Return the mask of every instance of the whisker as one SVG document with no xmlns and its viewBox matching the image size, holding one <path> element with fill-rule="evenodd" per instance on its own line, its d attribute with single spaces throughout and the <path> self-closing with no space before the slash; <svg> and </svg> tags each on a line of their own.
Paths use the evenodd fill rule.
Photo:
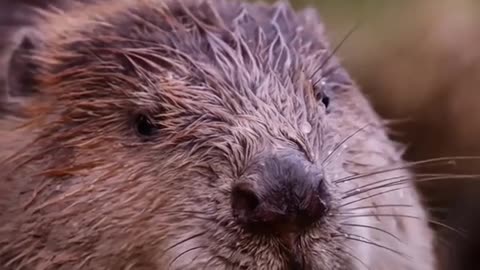
<svg viewBox="0 0 480 270">
<path fill-rule="evenodd" d="M 408 178 L 408 176 L 406 176 L 400 175 L 402 176 L 397 176 L 391 177 L 384 179 L 379 180 L 371 183 L 366 184 L 362 186 L 351 189 L 344 192 L 345 194 L 349 194 L 349 193 L 364 189 L 364 188 L 378 184 L 385 182 L 392 181 L 398 179 L 404 178 Z"/>
<path fill-rule="evenodd" d="M 342 223 L 340 224 L 344 226 L 357 227 L 366 228 L 378 231 L 386 234 L 390 236 L 398 241 L 403 243 L 403 241 L 392 233 L 389 232 L 380 228 L 379 228 L 372 226 L 359 224 L 347 223 Z"/>
<path fill-rule="evenodd" d="M 325 158 L 322 162 L 322 166 L 328 166 L 328 164 L 325 165 L 325 161 L 326 163 L 332 155 L 336 153 L 336 151 L 349 140 L 359 133 L 364 130 L 369 126 L 372 125 L 369 123 L 360 128 L 345 138 L 334 147 L 331 151 Z"/>
<path fill-rule="evenodd" d="M 351 240 L 360 242 L 381 248 L 394 253 L 402 257 L 410 257 L 400 252 L 387 246 L 383 245 L 371 240 L 361 236 L 353 234 L 347 234 L 341 235 L 343 234 L 338 234 L 337 237 L 343 237 L 343 238 Z"/>
<path fill-rule="evenodd" d="M 431 219 L 423 219 L 419 217 L 415 216 L 399 214 L 379 214 L 375 213 L 367 214 L 360 214 L 356 215 L 356 214 L 351 215 L 349 214 L 345 215 L 341 213 L 335 215 L 347 218 L 368 217 L 389 217 L 396 218 L 394 217 L 407 218 L 419 220 L 423 220 L 428 222 L 445 228 L 453 232 L 454 232 L 463 237 L 466 237 L 465 232 L 462 232 L 442 222 Z"/>
<path fill-rule="evenodd" d="M 312 75 L 313 76 L 315 75 L 325 67 L 331 59 L 335 56 L 338 51 L 345 43 L 350 37 L 361 25 L 363 21 L 362 20 L 358 20 L 349 30 L 339 43 L 336 46 L 326 58 L 320 65 L 317 69 L 315 69 Z M 318 80 L 313 83 L 313 86 L 317 86 L 317 84 L 324 78 L 323 74 Z"/>
<path fill-rule="evenodd" d="M 463 174 L 443 174 L 445 175 L 434 176 L 436 177 L 422 178 L 418 178 L 414 180 L 414 181 L 418 183 L 423 182 L 427 182 L 435 180 L 439 180 L 456 179 L 454 180 L 463 179 L 480 179 L 480 175 L 470 174 L 471 175 Z"/>
<path fill-rule="evenodd" d="M 423 179 L 419 177 L 438 177 L 453 178 L 451 177 L 460 178 L 472 178 L 477 177 L 477 175 L 473 175 L 443 174 L 430 174 L 422 173 L 424 174 L 407 175 L 403 175 L 390 177 L 385 179 L 383 179 L 370 183 L 364 185 L 347 191 L 344 193 L 349 193 L 355 191 L 384 182 L 405 178 L 405 181 L 415 180 L 415 182 L 419 182 Z"/>
<path fill-rule="evenodd" d="M 342 199 L 346 199 L 350 197 L 356 196 L 367 192 L 383 188 L 398 186 L 400 186 L 403 184 L 408 184 L 413 183 L 413 179 L 407 178 L 407 179 L 395 181 L 381 185 L 376 186 L 369 188 L 358 188 L 345 192 L 347 194 L 342 197 Z M 445 176 L 440 176 L 420 178 L 414 181 L 417 183 L 426 182 L 437 180 L 452 179 L 472 179 L 477 178 L 477 176 L 463 175 L 449 175 Z M 365 185 L 363 186 L 369 186 L 373 185 L 377 183 L 388 181 L 395 180 L 395 178 L 401 178 L 399 177 L 393 177 L 389 178 Z M 408 188 L 411 186 L 406 186 L 402 188 Z"/>
<path fill-rule="evenodd" d="M 456 157 L 443 157 L 430 159 L 414 162 L 407 162 L 404 164 L 395 167 L 382 169 L 375 171 L 368 172 L 364 174 L 357 175 L 345 177 L 337 180 L 331 181 L 336 184 L 343 183 L 360 178 L 394 171 L 399 170 L 411 168 L 418 168 L 423 165 L 440 165 L 445 164 L 441 162 L 444 162 L 448 165 L 456 165 L 456 161 L 463 160 L 475 160 L 480 159 L 480 157 L 470 156 L 472 157 L 464 156 L 460 156 Z M 414 175 L 411 176 L 414 177 Z"/>
<path fill-rule="evenodd" d="M 339 208 L 345 207 L 345 206 L 360 202 L 374 197 L 383 195 L 384 194 L 397 191 L 402 189 L 405 187 L 399 187 L 401 188 L 397 188 L 384 191 L 372 194 L 373 195 L 369 195 L 369 196 L 354 200 L 354 201 L 347 202 L 339 206 Z"/>
<path fill-rule="evenodd" d="M 195 247 L 188 249 L 185 251 L 176 256 L 169 264 L 168 269 L 170 269 L 174 262 L 180 258 L 182 256 L 188 253 L 189 252 L 199 249 L 204 248 L 208 248 L 208 246 L 198 246 L 196 247 Z"/>
<path fill-rule="evenodd" d="M 342 198 L 342 199 L 346 199 L 351 197 L 367 193 L 367 192 L 377 190 L 383 188 L 391 187 L 395 186 L 399 186 L 403 184 L 408 184 L 409 182 L 405 180 L 400 180 L 391 183 L 387 183 L 382 185 L 377 186 L 361 190 L 357 190 L 349 194 L 344 195 Z"/>
<path fill-rule="evenodd" d="M 170 250 L 186 242 L 201 236 L 206 234 L 207 232 L 208 231 L 203 231 L 203 232 L 195 234 L 174 244 L 167 248 L 163 253 L 164 254 L 165 254 Z"/>
<path fill-rule="evenodd" d="M 380 205 L 364 206 L 352 208 L 342 209 L 345 211 L 350 211 L 367 209 L 384 208 L 393 207 L 397 208 L 399 207 L 406 208 L 410 208 L 414 207 L 413 205 L 401 204 L 383 204 L 385 205 Z"/>
</svg>

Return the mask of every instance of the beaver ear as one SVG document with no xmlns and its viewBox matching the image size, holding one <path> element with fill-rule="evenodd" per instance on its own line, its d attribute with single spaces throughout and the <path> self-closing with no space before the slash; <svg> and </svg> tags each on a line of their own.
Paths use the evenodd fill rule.
<svg viewBox="0 0 480 270">
<path fill-rule="evenodd" d="M 9 60 L 7 60 L 6 79 L 6 86 L 7 96 L 12 98 L 23 97 L 27 97 L 35 93 L 33 82 L 33 76 L 36 68 L 31 58 L 32 53 L 35 49 L 36 40 L 34 31 L 27 29 L 23 29 L 15 35 L 13 42 L 14 45 L 11 51 Z"/>
<path fill-rule="evenodd" d="M 18 112 L 20 103 L 21 105 L 25 99 L 36 93 L 33 80 L 33 76 L 35 73 L 36 67 L 31 58 L 32 53 L 36 47 L 36 39 L 33 31 L 25 28 L 17 31 L 9 39 L 8 44 L 4 44 L 5 48 L 3 67 L 0 71 L 3 69 L 3 74 L 1 74 L 4 78 L 0 87 L 0 112 L 4 111 L 12 113 Z"/>
<path fill-rule="evenodd" d="M 325 36 L 326 34 L 326 30 L 324 24 L 324 22 L 320 16 L 318 11 L 316 8 L 310 7 L 306 7 L 298 11 L 300 16 L 300 18 L 303 22 L 305 26 L 315 33 L 320 35 L 321 36 Z"/>
</svg>

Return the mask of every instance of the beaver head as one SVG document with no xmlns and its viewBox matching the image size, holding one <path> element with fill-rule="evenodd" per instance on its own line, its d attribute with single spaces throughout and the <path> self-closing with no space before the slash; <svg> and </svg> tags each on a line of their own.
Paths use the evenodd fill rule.
<svg viewBox="0 0 480 270">
<path fill-rule="evenodd" d="M 9 62 L 7 91 L 31 100 L 19 108 L 24 118 L 4 119 L 1 144 L 13 149 L 1 164 L 0 221 L 0 261 L 5 269 L 360 269 L 432 269 L 430 234 L 408 172 L 402 169 L 378 171 L 379 167 L 402 165 L 400 151 L 386 136 L 384 127 L 354 83 L 332 54 L 320 20 L 312 10 L 296 12 L 286 4 L 266 5 L 225 1 L 167 1 L 144 0 L 140 1 L 106 1 L 84 4 L 69 4 L 65 7 L 39 12 L 39 21 L 17 46 Z M 20 123 L 22 128 L 14 129 L 14 123 Z M 402 208 L 400 204 L 411 204 L 410 208 Z"/>
</svg>

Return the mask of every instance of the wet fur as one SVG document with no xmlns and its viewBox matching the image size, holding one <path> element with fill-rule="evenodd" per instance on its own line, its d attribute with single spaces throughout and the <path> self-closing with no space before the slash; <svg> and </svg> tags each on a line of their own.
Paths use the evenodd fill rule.
<svg viewBox="0 0 480 270">
<path fill-rule="evenodd" d="M 103 1 L 92 5 L 73 4 L 39 13 L 39 21 L 29 36 L 35 47 L 25 52 L 28 70 L 15 70 L 31 76 L 31 81 L 14 90 L 6 83 L 2 104 L 10 104 L 10 92 L 24 93 L 33 100 L 17 106 L 23 117 L 4 112 L 1 125 L 0 149 L 4 160 L 0 165 L 0 265 L 5 269 L 167 269 L 169 265 L 175 269 L 287 269 L 293 259 L 299 260 L 305 269 L 403 269 L 434 270 L 430 233 L 425 215 L 406 169 L 360 177 L 369 172 L 390 166 L 403 166 L 400 148 L 388 139 L 380 120 L 336 58 L 329 59 L 331 50 L 321 22 L 314 11 L 308 10 L 296 13 L 286 3 L 272 6 L 221 1 L 143 1 Z M 252 169 L 252 163 L 280 151 L 294 151 L 305 156 L 305 160 L 324 171 L 333 199 L 331 213 L 289 247 L 274 237 L 259 237 L 241 229 L 231 216 L 229 192 L 233 182 L 242 180 L 261 181 Z M 159 127 L 155 135 L 145 138 L 135 133 L 134 122 L 138 114 L 146 115 Z M 393 177 L 405 180 L 401 189 L 377 195 L 392 188 L 385 181 Z M 330 104 L 327 110 L 318 97 L 329 95 Z M 328 59 L 328 64 L 318 71 L 319 66 Z M 419 218 L 401 218 L 400 214 Z M 397 204 L 413 207 L 388 206 Z"/>
</svg>

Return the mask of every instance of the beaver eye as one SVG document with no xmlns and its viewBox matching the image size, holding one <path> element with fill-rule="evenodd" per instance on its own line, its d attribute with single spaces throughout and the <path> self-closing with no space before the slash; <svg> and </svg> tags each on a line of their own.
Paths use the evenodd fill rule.
<svg viewBox="0 0 480 270">
<path fill-rule="evenodd" d="M 330 99 L 327 95 L 323 94 L 322 95 L 319 99 L 323 104 L 325 107 L 326 108 L 328 109 L 328 105 L 330 105 Z"/>
<path fill-rule="evenodd" d="M 330 99 L 328 95 L 326 93 L 327 84 L 325 80 L 323 79 L 318 82 L 318 83 L 314 85 L 315 92 L 315 96 L 317 100 L 322 102 L 324 104 L 325 108 L 328 108 L 330 104 Z"/>
<path fill-rule="evenodd" d="M 323 103 L 326 108 L 328 108 L 328 107 L 330 103 L 330 98 L 326 95 L 324 94 L 322 98 L 321 97 L 321 102 Z"/>
<path fill-rule="evenodd" d="M 143 115 L 138 115 L 136 118 L 135 122 L 135 126 L 137 134 L 144 137 L 148 137 L 152 136 L 156 132 L 156 128 L 152 121 L 147 116 Z"/>
</svg>

